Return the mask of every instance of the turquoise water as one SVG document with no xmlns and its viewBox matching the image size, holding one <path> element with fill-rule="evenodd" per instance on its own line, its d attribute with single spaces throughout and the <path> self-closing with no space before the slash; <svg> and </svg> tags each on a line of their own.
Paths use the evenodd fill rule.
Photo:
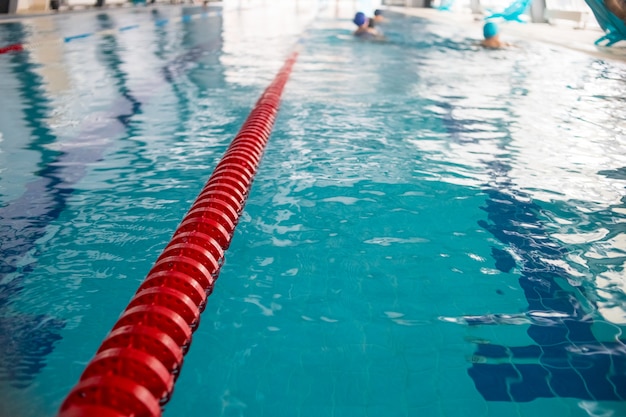
<svg viewBox="0 0 626 417">
<path fill-rule="evenodd" d="M 228 10 L 159 7 L 67 15 L 0 24 L 1 43 L 29 42 L 34 46 L 26 52 L 0 56 L 0 83 L 5 111 L 0 116 L 0 193 L 2 248 L 0 375 L 1 416 L 52 416 L 148 272 L 257 99 L 295 46 L 300 50 L 273 133 L 223 267 L 164 415 L 175 416 L 574 416 L 626 416 L 626 322 L 624 222 L 626 218 L 625 66 L 521 39 L 513 51 L 477 50 L 470 35 L 456 28 L 390 14 L 385 45 L 353 40 L 348 14 L 329 3 L 300 1 L 290 6 Z M 58 44 L 53 40 L 93 32 L 91 37 Z M 138 24 L 138 28 L 111 34 L 100 31 Z M 195 16 L 182 22 L 181 13 Z"/>
</svg>

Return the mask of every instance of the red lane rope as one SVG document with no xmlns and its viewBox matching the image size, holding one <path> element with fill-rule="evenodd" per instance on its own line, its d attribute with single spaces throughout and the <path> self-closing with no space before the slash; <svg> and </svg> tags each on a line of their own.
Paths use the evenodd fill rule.
<svg viewBox="0 0 626 417">
<path fill-rule="evenodd" d="M 24 45 L 19 43 L 17 44 L 13 44 L 2 47 L 0 47 L 0 54 L 5 54 L 5 53 L 22 51 L 24 49 Z"/>
<path fill-rule="evenodd" d="M 192 337 L 219 273 L 225 251 L 229 246 L 237 222 L 245 204 L 256 171 L 273 127 L 283 90 L 297 58 L 297 52 L 293 52 L 261 96 L 204 187 L 134 296 L 83 372 L 77 384 L 69 393 L 60 407 L 58 417 L 158 417 L 162 415 L 162 406 L 169 401 Z"/>
</svg>

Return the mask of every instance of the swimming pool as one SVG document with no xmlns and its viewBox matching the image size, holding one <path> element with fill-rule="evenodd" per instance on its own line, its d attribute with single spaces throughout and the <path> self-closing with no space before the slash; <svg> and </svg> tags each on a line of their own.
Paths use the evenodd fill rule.
<svg viewBox="0 0 626 417">
<path fill-rule="evenodd" d="M 156 260 L 256 101 L 297 44 L 300 54 L 284 93 L 279 116 L 216 285 L 164 415 L 283 416 L 625 416 L 626 375 L 624 271 L 625 167 L 625 66 L 546 45 L 519 40 L 515 51 L 477 51 L 469 35 L 456 28 L 394 14 L 386 29 L 387 44 L 360 42 L 350 36 L 349 4 L 298 1 L 288 6 L 228 10 L 167 7 L 90 12 L 0 24 L 0 44 L 25 43 L 28 51 L 1 55 L 0 217 L 2 222 L 1 416 L 52 416 Z"/>
</svg>

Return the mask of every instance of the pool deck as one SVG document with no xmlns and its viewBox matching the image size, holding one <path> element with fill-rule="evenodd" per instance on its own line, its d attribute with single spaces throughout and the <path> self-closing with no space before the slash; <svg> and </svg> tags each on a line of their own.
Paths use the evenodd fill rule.
<svg viewBox="0 0 626 417">
<path fill-rule="evenodd" d="M 590 25 L 586 28 L 576 28 L 574 22 L 564 21 L 557 21 L 557 24 L 505 22 L 500 24 L 501 37 L 505 41 L 509 40 L 514 43 L 515 39 L 527 39 L 549 43 L 581 52 L 603 59 L 626 62 L 626 42 L 622 41 L 611 47 L 597 46 L 593 43 L 605 33 L 596 25 Z M 482 36 L 483 16 L 475 15 L 470 12 L 454 11 L 442 11 L 431 8 L 387 7 L 388 10 L 421 17 L 435 22 L 452 23 L 459 27 L 466 28 L 468 32 L 478 37 Z M 595 22 L 595 18 L 591 16 L 589 20 Z"/>
<path fill-rule="evenodd" d="M 604 34 L 595 22 L 595 17 L 589 16 L 590 23 L 586 28 L 578 28 L 574 22 L 557 20 L 555 24 L 506 22 L 500 24 L 502 40 L 514 42 L 516 38 L 539 41 L 575 50 L 602 59 L 626 62 L 626 41 L 622 41 L 611 47 L 597 46 L 593 43 Z M 433 8 L 422 8 L 387 6 L 385 9 L 427 19 L 434 22 L 451 23 L 461 28 L 466 28 L 470 36 L 481 37 L 484 16 L 473 14 L 468 10 L 441 11 Z M 59 12 L 52 11 L 37 13 L 22 13 L 14 15 L 0 15 L 0 23 L 55 14 L 78 13 L 98 10 L 94 8 L 81 8 L 73 10 L 64 9 Z M 109 6 L 104 8 L 132 7 L 132 3 L 128 3 L 121 6 Z M 208 0 L 210 5 L 220 5 L 222 1 Z M 168 6 L 160 2 L 159 7 Z M 193 3 L 187 6 L 194 7 Z"/>
<path fill-rule="evenodd" d="M 52 10 L 22 10 L 15 14 L 0 14 L 0 24 L 3 23 L 17 21 L 24 19 L 50 16 L 68 14 L 87 13 L 105 11 L 114 11 L 120 9 L 127 9 L 137 7 L 203 7 L 203 0 L 193 0 L 196 2 L 190 2 L 190 0 L 177 0 L 173 3 L 168 1 L 160 0 L 153 5 L 149 4 L 145 1 L 141 4 L 136 5 L 131 1 L 122 3 L 106 4 L 102 7 L 98 7 L 87 5 L 78 5 L 70 7 L 66 5 L 61 6 L 58 11 Z M 206 0 L 206 6 L 222 6 L 222 0 Z"/>
</svg>

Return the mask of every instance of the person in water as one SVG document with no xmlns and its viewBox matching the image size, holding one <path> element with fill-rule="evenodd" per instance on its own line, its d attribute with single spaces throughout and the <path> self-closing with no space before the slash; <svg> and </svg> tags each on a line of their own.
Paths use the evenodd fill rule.
<svg viewBox="0 0 626 417">
<path fill-rule="evenodd" d="M 381 23 L 385 21 L 385 18 L 383 17 L 382 10 L 378 9 L 377 8 L 374 12 L 374 17 L 369 19 L 369 27 L 375 27 L 377 23 Z"/>
<path fill-rule="evenodd" d="M 368 38 L 379 38 L 380 36 L 379 32 L 373 27 L 370 27 L 369 24 L 370 19 L 366 17 L 364 13 L 360 12 L 356 12 L 355 17 L 354 16 L 353 23 L 358 26 L 353 35 Z"/>
<path fill-rule="evenodd" d="M 481 46 L 491 49 L 497 49 L 505 47 L 510 46 L 510 44 L 500 40 L 498 26 L 493 22 L 487 22 L 483 27 L 483 32 L 484 40 L 481 41 Z"/>
</svg>

